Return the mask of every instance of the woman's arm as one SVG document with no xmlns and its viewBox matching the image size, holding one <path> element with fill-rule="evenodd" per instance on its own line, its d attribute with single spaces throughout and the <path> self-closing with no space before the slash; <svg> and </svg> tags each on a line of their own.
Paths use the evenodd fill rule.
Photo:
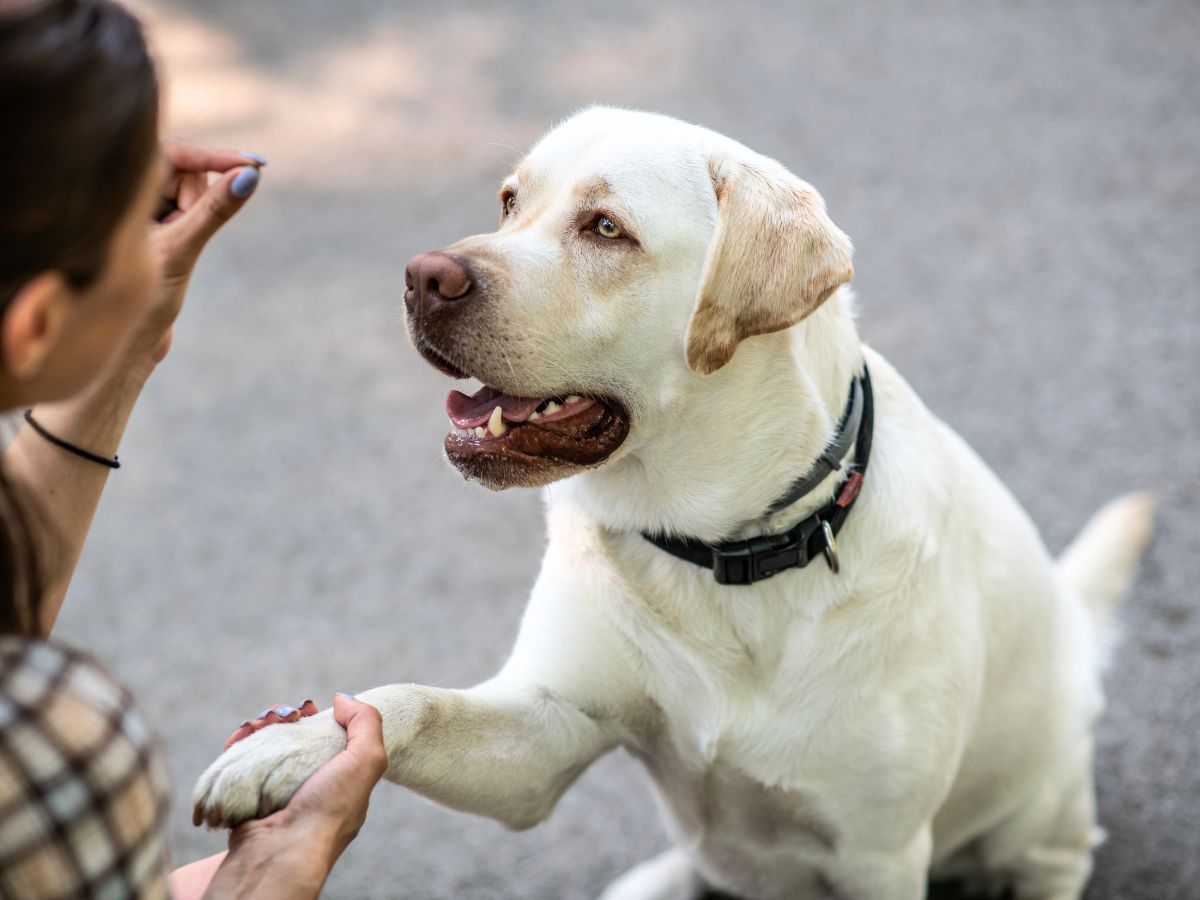
<svg viewBox="0 0 1200 900">
<path fill-rule="evenodd" d="M 236 153 L 216 151 L 180 142 L 167 142 L 163 150 L 174 171 L 166 195 L 178 208 L 163 224 L 154 226 L 162 273 L 162 283 L 157 303 L 105 372 L 80 395 L 63 402 L 36 407 L 34 417 L 49 433 L 95 454 L 114 457 L 133 408 L 150 373 L 168 350 L 172 324 L 179 313 L 194 264 L 208 239 L 246 202 L 256 182 L 258 161 Z M 26 425 L 5 453 L 4 462 L 9 478 L 39 505 L 50 532 L 51 543 L 46 554 L 45 591 L 41 608 L 43 633 L 48 634 L 57 617 L 110 470 L 54 446 Z M 211 186 L 207 185 L 208 172 L 224 172 Z"/>
<path fill-rule="evenodd" d="M 111 469 L 58 448 L 24 425 L 4 455 L 5 470 L 11 481 L 38 505 L 38 519 L 46 522 L 49 542 L 43 554 L 44 588 L 40 610 L 43 635 L 51 632 Z M 35 407 L 34 416 L 47 431 L 79 447 L 109 458 L 115 455 L 130 414 L 149 373 L 140 366 L 123 366 L 112 371 L 81 395 L 67 401 Z"/>
</svg>

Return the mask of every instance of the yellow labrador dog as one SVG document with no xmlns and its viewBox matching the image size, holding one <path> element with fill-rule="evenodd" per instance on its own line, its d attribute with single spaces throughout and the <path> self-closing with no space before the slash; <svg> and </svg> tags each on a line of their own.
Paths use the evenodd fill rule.
<svg viewBox="0 0 1200 900">
<path fill-rule="evenodd" d="M 502 186 L 500 229 L 415 258 L 408 267 L 407 318 L 418 351 L 450 376 L 479 378 L 484 389 L 448 397 L 447 457 L 468 478 L 492 489 L 558 483 L 548 500 L 549 546 L 511 657 L 497 676 L 466 691 L 394 684 L 359 695 L 382 711 L 391 780 L 447 805 L 526 829 L 548 817 L 561 793 L 599 756 L 621 745 L 645 764 L 676 847 L 626 873 L 604 892 L 606 900 L 687 900 L 715 887 L 745 898 L 918 900 L 932 874 L 1011 884 L 1020 898 L 1080 898 L 1098 837 L 1093 796 L 1092 727 L 1103 706 L 1100 678 L 1112 607 L 1126 589 L 1150 531 L 1150 501 L 1138 495 L 1114 502 L 1056 562 L 1013 497 L 957 435 L 929 412 L 897 372 L 857 337 L 850 294 L 851 248 L 814 189 L 775 162 L 709 130 L 657 115 L 598 107 L 575 116 L 547 134 Z M 283 806 L 308 775 L 344 745 L 344 732 L 326 714 L 262 731 L 228 749 L 199 780 L 194 799 L 198 821 L 229 825 Z"/>
</svg>

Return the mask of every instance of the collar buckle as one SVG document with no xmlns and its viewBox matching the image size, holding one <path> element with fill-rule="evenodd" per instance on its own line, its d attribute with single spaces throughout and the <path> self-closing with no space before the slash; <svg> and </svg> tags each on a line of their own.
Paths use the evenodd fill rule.
<svg viewBox="0 0 1200 900">
<path fill-rule="evenodd" d="M 809 539 L 819 525 L 817 519 L 804 520 L 801 526 L 783 534 L 763 535 L 744 540 L 724 542 L 712 547 L 714 578 L 718 584 L 749 585 L 769 578 L 783 570 L 807 565 Z"/>
</svg>

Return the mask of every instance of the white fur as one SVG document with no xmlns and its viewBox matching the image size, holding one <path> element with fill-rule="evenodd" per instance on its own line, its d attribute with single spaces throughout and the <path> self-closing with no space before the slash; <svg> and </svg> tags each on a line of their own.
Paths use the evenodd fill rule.
<svg viewBox="0 0 1200 900">
<path fill-rule="evenodd" d="M 622 745 L 646 763 L 677 848 L 614 883 L 607 900 L 696 897 L 708 885 L 753 898 L 823 897 L 918 900 L 930 873 L 1009 881 L 1023 898 L 1079 898 L 1096 838 L 1091 766 L 1092 726 L 1102 707 L 1097 624 L 1084 599 L 1106 610 L 1126 586 L 1149 531 L 1149 506 L 1127 502 L 1083 535 L 1060 571 L 1018 503 L 960 438 L 926 409 L 895 369 L 858 340 L 845 287 L 793 328 L 744 340 L 727 366 L 699 376 L 685 362 L 684 341 L 719 209 L 705 161 L 718 154 L 782 173 L 781 167 L 712 132 L 652 114 L 598 109 L 575 116 L 547 136 L 517 172 L 522 209 L 497 232 L 454 245 L 461 255 L 482 248 L 508 262 L 509 287 L 498 297 L 525 354 L 500 341 L 493 356 L 508 362 L 507 389 L 593 391 L 619 397 L 634 414 L 630 437 L 606 464 L 556 485 L 548 495 L 549 545 L 512 654 L 495 678 L 466 691 L 393 684 L 360 695 L 383 712 L 392 779 L 445 804 L 525 829 L 548 816 L 561 792 L 600 754 Z M 831 436 L 853 374 L 866 361 L 877 401 L 874 449 L 862 494 L 838 540 L 843 571 L 836 576 L 821 561 L 749 587 L 717 585 L 710 572 L 668 556 L 638 536 L 641 529 L 668 530 L 710 539 L 788 526 L 829 500 L 839 478 L 766 522 L 761 511 L 808 467 Z M 197 810 L 214 823 L 233 823 L 283 805 L 306 776 L 343 744 L 341 730 L 327 717 L 265 730 L 230 749 L 199 780 Z M 559 216 L 575 185 L 600 175 L 641 241 L 640 257 L 617 257 L 574 245 Z"/>
</svg>

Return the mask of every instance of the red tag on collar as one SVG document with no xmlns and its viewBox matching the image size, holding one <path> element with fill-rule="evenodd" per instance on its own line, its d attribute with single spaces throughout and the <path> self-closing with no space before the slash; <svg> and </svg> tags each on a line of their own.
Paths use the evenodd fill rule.
<svg viewBox="0 0 1200 900">
<path fill-rule="evenodd" d="M 858 494 L 864 480 L 862 473 L 858 471 L 852 471 L 842 488 L 835 502 L 838 507 L 847 508 L 854 500 Z"/>
</svg>

